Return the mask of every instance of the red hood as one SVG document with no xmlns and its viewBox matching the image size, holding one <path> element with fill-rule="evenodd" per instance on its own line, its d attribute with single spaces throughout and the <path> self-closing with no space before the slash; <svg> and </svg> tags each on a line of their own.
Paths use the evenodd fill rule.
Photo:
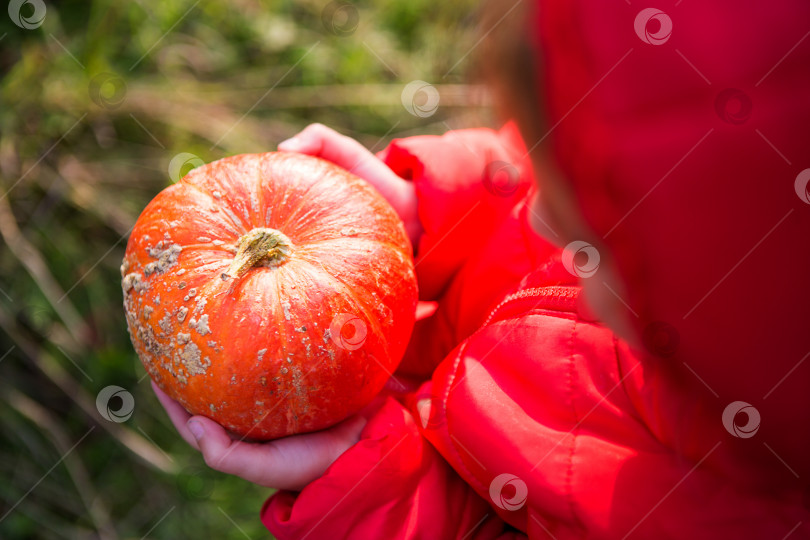
<svg viewBox="0 0 810 540">
<path fill-rule="evenodd" d="M 660 1 L 656 10 L 643 10 L 645 4 L 578 0 L 541 0 L 535 24 L 542 38 L 541 54 L 554 153 L 579 200 L 586 221 L 614 257 L 627 292 L 626 302 L 640 316 L 632 321 L 639 336 L 659 330 L 674 339 L 660 351 L 674 369 L 682 370 L 685 361 L 694 373 L 682 373 L 707 393 L 694 376 L 700 376 L 723 406 L 737 399 L 751 403 L 762 412 L 762 432 L 785 442 L 785 453 L 801 455 L 789 449 L 799 425 L 803 440 L 810 412 L 806 389 L 810 374 L 810 308 L 810 196 L 798 175 L 810 166 L 810 3 L 804 0 L 761 3 L 721 1 Z"/>
</svg>

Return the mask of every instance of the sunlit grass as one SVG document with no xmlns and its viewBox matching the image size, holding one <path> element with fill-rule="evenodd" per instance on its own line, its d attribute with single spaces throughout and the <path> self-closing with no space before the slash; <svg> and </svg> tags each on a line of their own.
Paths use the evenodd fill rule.
<svg viewBox="0 0 810 540">
<path fill-rule="evenodd" d="M 174 155 L 187 151 L 207 162 L 230 154 L 268 150 L 312 121 L 329 124 L 379 151 L 391 138 L 488 123 L 481 93 L 465 83 L 470 63 L 467 54 L 474 43 L 474 1 L 379 0 L 356 3 L 357 27 L 346 35 L 335 35 L 321 19 L 326 2 L 193 1 L 125 2 L 101 0 L 46 3 L 47 15 L 39 28 L 21 29 L 0 14 L 0 265 L 0 445 L 0 538 L 142 538 L 266 538 L 257 512 L 270 491 L 214 472 L 177 435 L 155 399 L 129 341 L 123 316 L 119 269 L 129 230 L 146 202 L 170 182 L 167 166 Z M 422 119 L 407 113 L 400 99 L 403 86 L 416 78 L 439 87 L 443 102 L 436 114 Z M 96 394 L 107 385 L 119 385 L 134 395 L 135 413 L 119 424 L 104 420 L 96 411 Z"/>
</svg>

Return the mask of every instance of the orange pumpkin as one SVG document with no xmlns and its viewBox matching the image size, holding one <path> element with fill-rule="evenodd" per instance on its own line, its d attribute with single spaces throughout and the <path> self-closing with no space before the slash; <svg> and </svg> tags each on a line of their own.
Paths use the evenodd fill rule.
<svg viewBox="0 0 810 540">
<path fill-rule="evenodd" d="M 141 214 L 132 232 L 121 269 L 125 311 L 132 342 L 145 368 L 160 388 L 194 414 L 206 415 L 236 434 L 262 440 L 321 429 L 333 425 L 369 403 L 397 367 L 412 331 L 417 294 L 411 247 L 401 222 L 389 204 L 367 182 L 321 159 L 292 153 L 268 153 L 233 156 L 199 167 L 155 197 Z"/>
</svg>

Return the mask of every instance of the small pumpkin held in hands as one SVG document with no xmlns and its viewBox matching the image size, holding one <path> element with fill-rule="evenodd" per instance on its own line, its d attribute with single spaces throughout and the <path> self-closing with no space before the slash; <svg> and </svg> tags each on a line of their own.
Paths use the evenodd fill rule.
<svg viewBox="0 0 810 540">
<path fill-rule="evenodd" d="M 412 329 L 417 295 L 411 247 L 401 222 L 389 204 L 367 182 L 319 158 L 289 153 L 235 155 L 200 167 L 156 196 L 141 214 L 130 236 L 122 268 L 125 313 L 132 342 L 145 368 L 160 388 L 193 414 L 206 415 L 236 434 L 261 441 L 326 428 L 363 408 L 382 388 L 403 355 Z"/>
</svg>

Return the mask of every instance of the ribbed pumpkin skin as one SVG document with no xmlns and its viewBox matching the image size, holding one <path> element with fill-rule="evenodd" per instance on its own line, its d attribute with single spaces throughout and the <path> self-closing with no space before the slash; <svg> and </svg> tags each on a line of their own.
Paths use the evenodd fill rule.
<svg viewBox="0 0 810 540">
<path fill-rule="evenodd" d="M 122 267 L 125 312 L 132 341 L 143 364 L 158 386 L 192 413 L 208 416 L 236 434 L 262 440 L 326 428 L 362 408 L 380 391 L 404 353 L 413 325 L 417 291 L 410 245 L 399 218 L 387 202 L 365 181 L 321 159 L 290 153 L 240 154 L 199 167 L 155 197 L 141 214 L 130 237 Z M 294 245 L 286 261 L 275 267 L 255 266 L 238 278 L 223 279 L 242 235 L 261 227 L 282 231 Z"/>
</svg>

